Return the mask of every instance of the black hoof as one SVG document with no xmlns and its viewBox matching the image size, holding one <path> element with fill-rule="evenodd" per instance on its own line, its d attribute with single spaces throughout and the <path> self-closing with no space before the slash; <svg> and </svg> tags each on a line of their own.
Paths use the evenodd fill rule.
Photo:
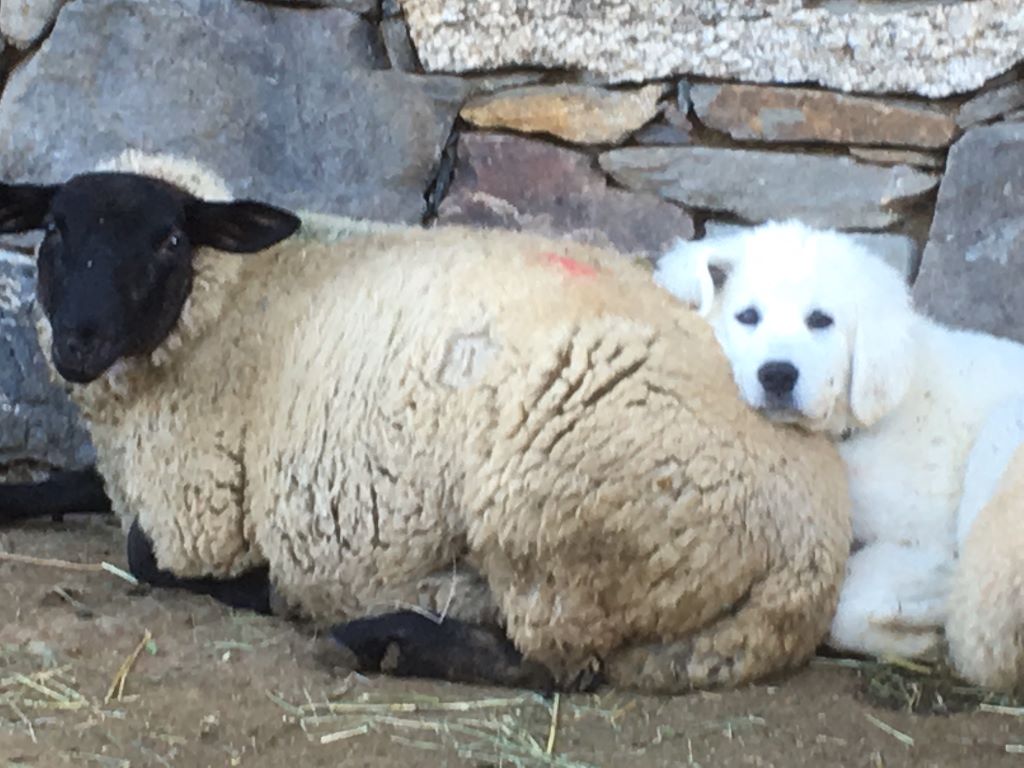
<svg viewBox="0 0 1024 768">
<path fill-rule="evenodd" d="M 271 588 L 268 567 L 255 568 L 230 579 L 202 578 L 181 578 L 166 570 L 160 569 L 157 564 L 151 541 L 135 519 L 130 528 L 127 539 L 127 555 L 129 570 L 139 581 L 160 588 L 176 588 L 199 594 L 208 595 L 230 607 L 254 611 L 263 614 L 271 614 Z"/>
<path fill-rule="evenodd" d="M 524 659 L 504 634 L 495 629 L 448 619 L 439 622 L 413 611 L 400 611 L 374 617 L 358 619 L 335 626 L 330 633 L 334 641 L 350 651 L 359 670 L 366 672 L 381 672 L 398 677 L 415 677 L 439 679 L 455 682 L 486 684 L 533 689 L 549 695 L 555 687 L 552 675 L 543 665 Z"/>
<path fill-rule="evenodd" d="M 563 687 L 567 692 L 584 693 L 592 693 L 607 683 L 604 673 L 603 665 L 600 659 L 592 656 Z"/>
<path fill-rule="evenodd" d="M 0 484 L 0 523 L 4 524 L 39 518 L 48 518 L 55 522 L 63 521 L 64 515 L 73 513 L 90 514 L 111 514 L 110 500 L 105 493 L 102 479 L 94 467 L 80 470 L 55 471 L 44 481 L 32 483 Z"/>
<path fill-rule="evenodd" d="M 168 571 L 162 571 L 158 568 L 151 541 L 147 535 L 143 532 L 136 518 L 132 523 L 127 535 L 126 550 L 129 572 L 141 582 L 156 586 L 171 586 L 174 577 Z"/>
</svg>

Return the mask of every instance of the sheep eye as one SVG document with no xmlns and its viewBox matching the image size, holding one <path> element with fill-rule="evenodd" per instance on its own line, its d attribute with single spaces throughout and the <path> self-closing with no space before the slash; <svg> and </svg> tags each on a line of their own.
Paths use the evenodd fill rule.
<svg viewBox="0 0 1024 768">
<path fill-rule="evenodd" d="M 49 219 L 45 222 L 44 229 L 44 233 L 46 237 L 50 237 L 61 234 L 56 223 L 53 219 Z"/>
<path fill-rule="evenodd" d="M 753 326 L 757 325 L 760 321 L 761 317 L 757 309 L 753 307 L 748 307 L 748 308 L 740 312 L 735 315 L 737 321 L 744 325 Z"/>
<path fill-rule="evenodd" d="M 181 237 L 179 231 L 172 231 L 161 241 L 157 250 L 157 255 L 166 257 L 174 255 L 181 242 Z"/>
<path fill-rule="evenodd" d="M 829 315 L 819 310 L 814 310 L 807 316 L 806 321 L 807 326 L 811 329 L 824 329 L 830 327 L 834 322 L 833 318 Z"/>
</svg>

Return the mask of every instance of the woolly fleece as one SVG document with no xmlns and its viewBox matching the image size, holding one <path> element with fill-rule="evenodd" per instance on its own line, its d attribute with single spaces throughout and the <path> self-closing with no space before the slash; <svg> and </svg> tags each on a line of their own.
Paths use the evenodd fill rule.
<svg viewBox="0 0 1024 768">
<path fill-rule="evenodd" d="M 396 604 L 422 604 L 468 620 L 500 620 L 519 649 L 565 679 L 598 655 L 612 684 L 665 691 L 743 682 L 799 664 L 811 654 L 830 626 L 850 542 L 847 488 L 842 463 L 827 439 L 770 425 L 741 403 L 727 362 L 706 322 L 651 282 L 649 273 L 604 250 L 523 234 L 452 227 L 424 230 L 352 222 L 352 235 L 329 244 L 298 236 L 253 256 L 199 251 L 193 290 L 176 329 L 150 357 L 124 360 L 99 380 L 71 390 L 88 420 L 108 494 L 126 526 L 135 515 L 152 538 L 159 565 L 183 576 L 229 576 L 266 562 L 282 599 L 318 620 L 332 622 L 393 609 Z M 169 159 L 129 153 L 115 167 L 156 175 L 202 195 L 210 187 Z"/>
<path fill-rule="evenodd" d="M 950 654 L 957 671 L 967 679 L 995 689 L 1011 690 L 1019 687 L 1024 677 L 1024 640 L 1021 630 L 1024 625 L 1024 533 L 1020 525 L 1024 487 L 1024 445 L 1017 448 L 994 494 L 978 514 L 961 547 L 959 565 L 954 575 L 946 631 Z"/>
</svg>

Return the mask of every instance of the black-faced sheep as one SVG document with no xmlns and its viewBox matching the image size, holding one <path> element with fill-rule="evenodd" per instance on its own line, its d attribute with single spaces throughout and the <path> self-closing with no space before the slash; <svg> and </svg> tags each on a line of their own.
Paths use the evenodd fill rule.
<svg viewBox="0 0 1024 768">
<path fill-rule="evenodd" d="M 848 498 L 842 464 L 827 440 L 768 424 L 743 404 L 709 326 L 618 255 L 571 243 L 510 232 L 383 227 L 358 223 L 330 244 L 293 236 L 296 217 L 268 205 L 228 201 L 228 192 L 193 164 L 129 152 L 111 174 L 85 174 L 53 186 L 0 185 L 0 230 L 47 229 L 39 253 L 40 340 L 86 416 L 112 506 L 168 579 L 237 580 L 266 567 L 280 601 L 322 622 L 357 620 L 335 631 L 363 657 L 393 640 L 401 656 L 428 634 L 413 613 L 387 613 L 400 606 L 425 604 L 451 618 L 435 626 L 452 644 L 481 635 L 467 623 L 499 621 L 518 651 L 566 685 L 596 657 L 611 684 L 666 692 L 747 681 L 800 664 L 829 629 L 849 546 Z"/>
</svg>

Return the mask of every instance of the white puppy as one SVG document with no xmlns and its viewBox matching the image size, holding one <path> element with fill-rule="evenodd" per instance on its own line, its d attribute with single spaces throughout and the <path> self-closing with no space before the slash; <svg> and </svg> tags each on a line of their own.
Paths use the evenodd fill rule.
<svg viewBox="0 0 1024 768">
<path fill-rule="evenodd" d="M 873 654 L 926 658 L 938 652 L 944 629 L 956 667 L 971 680 L 998 687 L 1014 686 L 1024 671 L 1024 516 L 1005 509 L 1017 496 L 1003 491 L 997 512 L 988 506 L 1017 447 L 1024 441 L 1024 345 L 985 334 L 946 328 L 913 311 L 906 283 L 896 271 L 849 236 L 789 222 L 766 224 L 723 237 L 679 243 L 660 260 L 654 278 L 676 296 L 696 306 L 709 320 L 733 366 L 736 383 L 747 402 L 771 419 L 833 434 L 847 463 L 853 500 L 855 547 L 828 643 L 838 649 Z M 972 563 L 956 558 L 979 515 L 995 520 L 970 544 Z M 1019 519 L 1020 535 L 1004 522 Z M 960 604 L 949 606 L 954 583 Z"/>
</svg>

